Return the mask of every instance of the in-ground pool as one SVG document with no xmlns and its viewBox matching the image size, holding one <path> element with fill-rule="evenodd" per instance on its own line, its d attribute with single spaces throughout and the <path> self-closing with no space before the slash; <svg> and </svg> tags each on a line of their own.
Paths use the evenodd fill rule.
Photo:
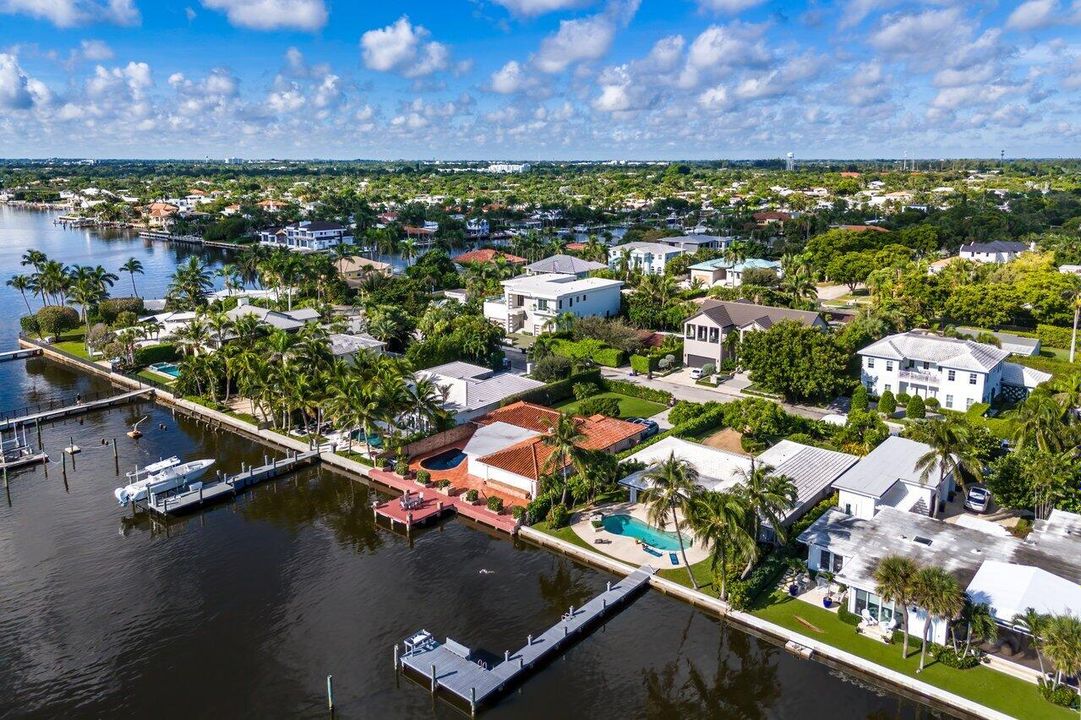
<svg viewBox="0 0 1081 720">
<path fill-rule="evenodd" d="M 159 373 L 167 375 L 174 378 L 178 378 L 180 371 L 179 366 L 174 363 L 156 363 L 149 366 L 150 369 Z"/>
<path fill-rule="evenodd" d="M 604 516 L 602 523 L 605 530 L 613 534 L 631 537 L 636 539 L 659 550 L 671 551 L 680 549 L 679 539 L 676 533 L 660 530 L 632 516 L 623 514 Z M 684 536 L 684 546 L 689 547 L 691 542 Z"/>
<path fill-rule="evenodd" d="M 459 465 L 466 457 L 465 453 L 458 449 L 451 449 L 425 459 L 420 462 L 421 467 L 428 470 L 449 470 Z"/>
</svg>

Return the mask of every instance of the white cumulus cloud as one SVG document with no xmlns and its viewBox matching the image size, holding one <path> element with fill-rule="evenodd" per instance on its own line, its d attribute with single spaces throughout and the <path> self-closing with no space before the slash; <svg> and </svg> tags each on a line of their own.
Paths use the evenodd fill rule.
<svg viewBox="0 0 1081 720">
<path fill-rule="evenodd" d="M 385 72 L 397 72 L 409 77 L 421 77 L 445 69 L 449 63 L 450 51 L 444 44 L 428 40 L 430 33 L 426 28 L 412 24 L 404 14 L 394 24 L 364 32 L 360 42 L 364 63 L 370 69 Z"/>
<path fill-rule="evenodd" d="M 602 13 L 586 17 L 560 21 L 558 32 L 545 38 L 534 58 L 535 66 L 546 73 L 558 73 L 577 63 L 599 59 L 607 53 L 615 38 L 617 31 L 631 19 L 638 9 L 639 0 L 613 0 Z"/>
<path fill-rule="evenodd" d="M 526 16 L 534 16 L 544 14 L 549 12 L 565 10 L 579 7 L 589 4 L 592 0 L 491 0 L 496 4 L 505 8 L 515 15 Z"/>
<path fill-rule="evenodd" d="M 521 65 L 519 62 L 513 60 L 508 62 L 498 70 L 492 73 L 490 82 L 490 86 L 493 91 L 502 94 L 510 94 L 516 92 L 522 88 L 525 81 L 525 74 Z"/>
<path fill-rule="evenodd" d="M 322 28 L 327 23 L 328 13 L 323 0 L 202 0 L 203 7 L 224 12 L 229 22 L 234 26 L 256 30 L 294 29 L 312 31 Z"/>
<path fill-rule="evenodd" d="M 140 15 L 132 0 L 0 0 L 0 14 L 21 14 L 48 21 L 59 27 L 65 28 L 95 22 L 105 22 L 123 25 L 132 25 L 140 23 Z"/>
<path fill-rule="evenodd" d="M 700 8 L 704 10 L 727 14 L 737 14 L 762 4 L 765 0 L 697 0 Z"/>
</svg>

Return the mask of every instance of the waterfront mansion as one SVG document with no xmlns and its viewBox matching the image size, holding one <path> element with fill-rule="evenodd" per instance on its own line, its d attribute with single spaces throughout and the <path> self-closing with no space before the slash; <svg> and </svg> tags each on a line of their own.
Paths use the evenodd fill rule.
<svg viewBox="0 0 1081 720">
<path fill-rule="evenodd" d="M 261 231 L 259 235 L 261 244 L 285 248 L 297 251 L 324 251 L 340 244 L 352 244 L 354 240 L 349 228 L 334 222 L 316 221 L 303 221 L 288 226 Z"/>
<path fill-rule="evenodd" d="M 1012 399 L 1020 399 L 1042 382 L 1049 380 L 1051 375 L 1005 361 L 1010 352 L 991 345 L 918 331 L 913 331 L 886 337 L 859 351 L 861 358 L 861 381 L 873 395 L 879 396 L 886 391 L 937 398 L 943 408 L 963 411 L 977 403 L 990 403 L 1002 393 Z"/>
<path fill-rule="evenodd" d="M 507 333 L 524 332 L 537 335 L 550 330 L 556 317 L 566 312 L 577 317 L 613 317 L 619 314 L 623 281 L 598 278 L 581 278 L 568 274 L 548 273 L 536 275 L 525 275 L 502 281 L 504 297 L 484 301 L 483 311 L 485 318 L 505 329 Z"/>
</svg>

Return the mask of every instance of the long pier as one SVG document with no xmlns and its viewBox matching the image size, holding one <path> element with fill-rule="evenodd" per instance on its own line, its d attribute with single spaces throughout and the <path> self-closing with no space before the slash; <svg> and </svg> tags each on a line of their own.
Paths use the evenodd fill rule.
<svg viewBox="0 0 1081 720">
<path fill-rule="evenodd" d="M 219 477 L 206 483 L 193 483 L 191 488 L 182 493 L 157 495 L 150 493 L 145 502 L 145 508 L 161 515 L 175 515 L 188 512 L 202 506 L 236 496 L 240 490 L 289 473 L 317 462 L 320 455 L 318 449 L 303 453 L 295 453 L 290 457 L 282 459 L 275 459 L 261 466 L 244 469 L 239 473 L 231 476 Z"/>
<path fill-rule="evenodd" d="M 128 403 L 137 398 L 151 396 L 154 392 L 154 388 L 145 388 L 111 396 L 97 400 L 75 404 L 64 407 L 7 419 L 0 421 L 0 430 L 4 430 L 24 424 L 42 423 L 79 415 Z"/>
<path fill-rule="evenodd" d="M 570 608 L 560 621 L 536 637 L 529 636 L 525 646 L 514 652 L 506 651 L 502 661 L 490 668 L 470 649 L 448 638 L 441 644 L 424 630 L 405 640 L 405 652 L 400 654 L 399 644 L 394 647 L 395 670 L 400 667 L 426 679 L 433 695 L 442 689 L 468 704 L 472 716 L 479 706 L 493 699 L 510 685 L 525 679 L 528 673 L 586 632 L 597 621 L 618 610 L 648 584 L 655 571 L 650 565 L 643 565 L 616 584 L 609 582 L 606 590 L 579 608 Z"/>
<path fill-rule="evenodd" d="M 17 350 L 0 352 L 0 362 L 12 361 L 25 358 L 34 357 L 42 355 L 42 351 L 39 349 L 19 349 Z"/>
</svg>

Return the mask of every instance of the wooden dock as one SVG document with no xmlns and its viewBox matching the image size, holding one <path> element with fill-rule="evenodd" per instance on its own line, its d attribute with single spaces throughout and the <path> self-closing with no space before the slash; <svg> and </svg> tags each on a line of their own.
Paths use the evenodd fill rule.
<svg viewBox="0 0 1081 720">
<path fill-rule="evenodd" d="M 384 502 L 378 502 L 373 505 L 373 512 L 376 517 L 383 517 L 390 521 L 392 530 L 396 525 L 401 525 L 407 533 L 411 532 L 412 528 L 434 520 L 448 513 L 455 511 L 456 507 L 437 492 L 434 497 L 419 498 L 423 493 L 405 491 L 404 496 Z M 429 490 L 427 494 L 432 495 L 434 491 Z"/>
<path fill-rule="evenodd" d="M 608 583 L 607 589 L 580 608 L 570 608 L 561 621 L 536 637 L 530 636 L 524 646 L 515 652 L 505 651 L 502 661 L 490 668 L 470 649 L 448 638 L 441 644 L 424 630 L 405 640 L 405 651 L 396 644 L 394 650 L 395 669 L 402 669 L 427 684 L 434 695 L 441 689 L 467 704 L 473 716 L 479 706 L 494 699 L 511 685 L 524 680 L 528 673 L 584 634 L 599 620 L 620 609 L 648 584 L 655 571 L 650 565 L 643 565 L 616 584 Z"/>
<path fill-rule="evenodd" d="M 32 349 L 21 349 L 10 351 L 0 352 L 0 362 L 12 361 L 26 358 L 39 356 L 43 354 L 41 350 L 36 348 Z"/>
<path fill-rule="evenodd" d="M 154 392 L 153 388 L 145 388 L 111 396 L 97 400 L 74 404 L 68 406 L 11 418 L 0 421 L 0 430 L 4 430 L 21 425 L 47 422 L 122 405 L 139 398 L 152 396 Z"/>
<path fill-rule="evenodd" d="M 145 508 L 161 515 L 176 515 L 191 511 L 208 504 L 234 497 L 239 491 L 265 481 L 276 478 L 316 463 L 320 455 L 318 449 L 303 453 L 295 453 L 290 457 L 273 460 L 262 466 L 244 469 L 236 475 L 219 477 L 208 482 L 196 482 L 187 490 L 179 493 L 158 495 L 150 493 L 144 502 Z"/>
<path fill-rule="evenodd" d="M 517 533 L 520 523 L 509 514 L 495 512 L 482 505 L 476 505 L 464 499 L 463 494 L 453 496 L 445 496 L 443 501 L 446 506 L 453 506 L 457 514 L 479 523 L 513 535 Z M 399 492 L 416 492 L 420 486 L 410 480 L 404 478 L 391 471 L 372 468 L 367 474 L 370 479 L 382 485 L 393 489 Z M 433 488 L 431 492 L 438 493 Z"/>
</svg>

